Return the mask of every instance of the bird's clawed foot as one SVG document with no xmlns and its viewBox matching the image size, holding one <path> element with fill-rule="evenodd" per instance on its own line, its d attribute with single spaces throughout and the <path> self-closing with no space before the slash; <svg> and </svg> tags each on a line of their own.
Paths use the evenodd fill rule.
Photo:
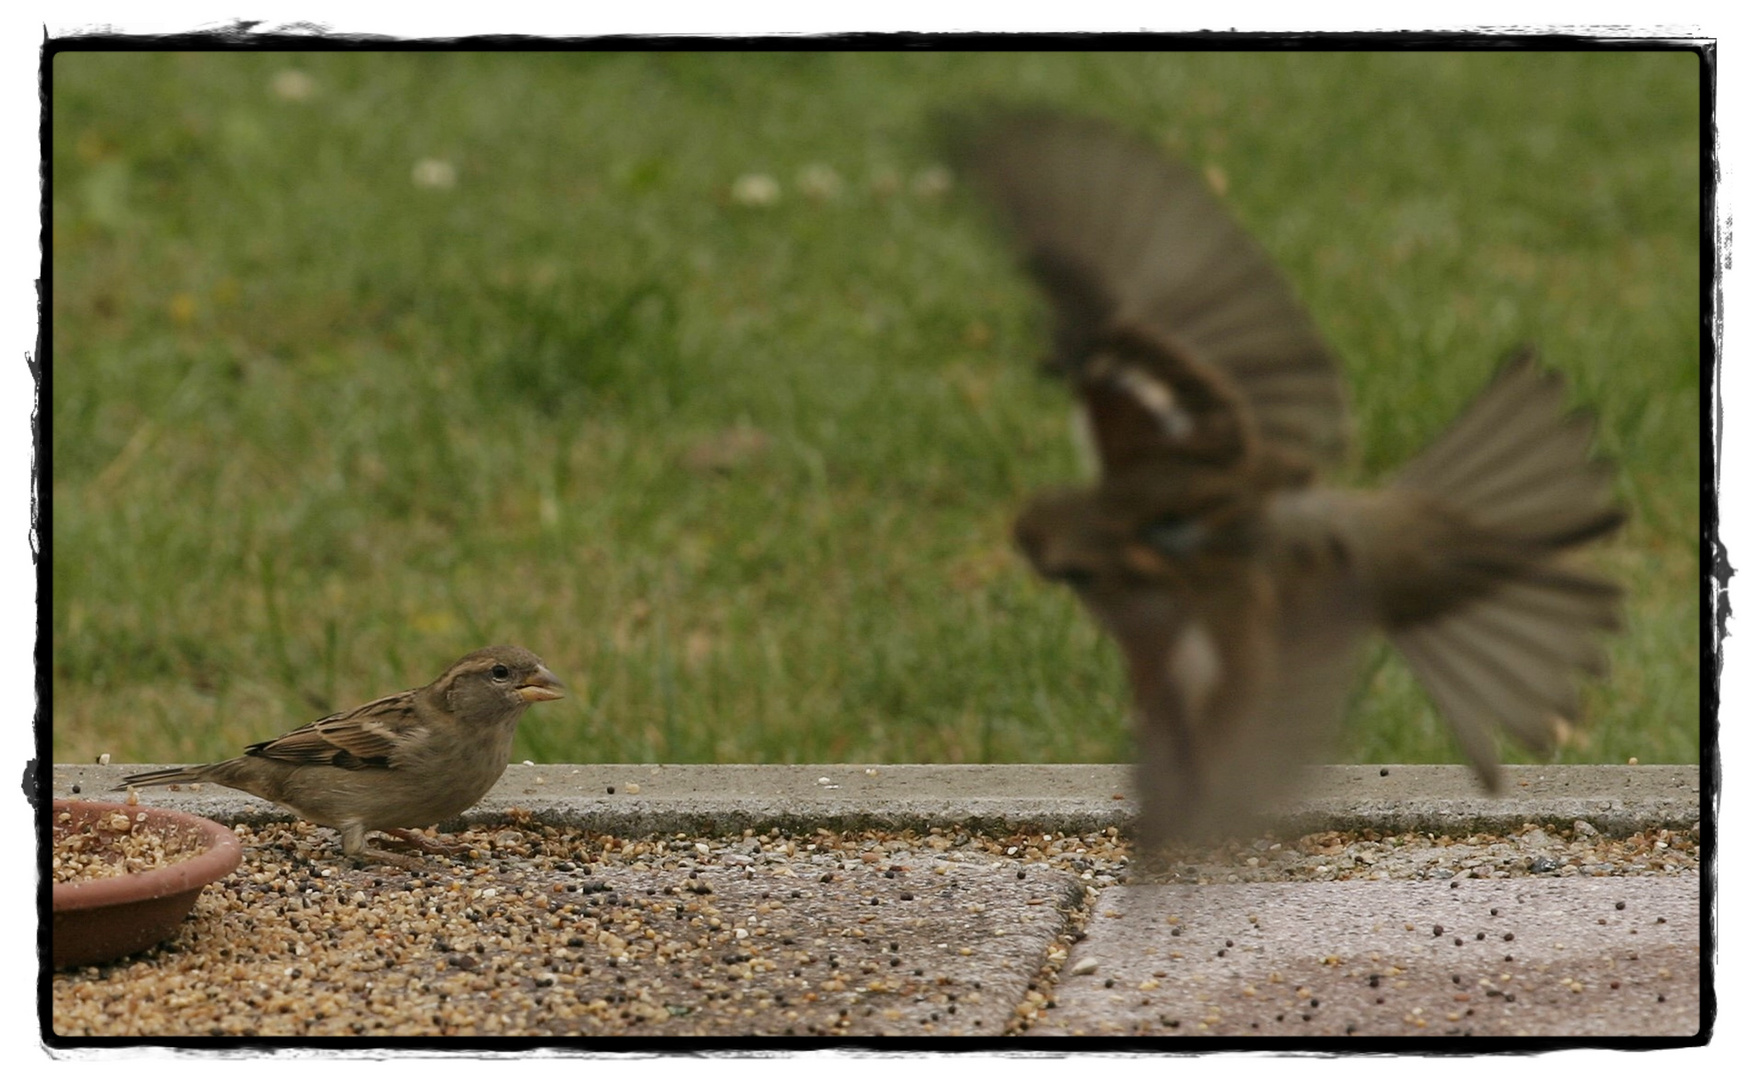
<svg viewBox="0 0 1753 1080">
<path fill-rule="evenodd" d="M 399 847 L 416 850 L 422 853 L 455 857 L 462 854 L 467 850 L 464 846 L 448 843 L 415 830 L 397 828 L 381 830 L 390 844 Z M 423 859 L 415 855 L 365 846 L 361 842 L 357 850 L 347 853 L 351 856 L 362 861 L 385 863 L 411 870 L 427 868 L 429 864 Z"/>
<path fill-rule="evenodd" d="M 396 853 L 366 846 L 352 856 L 362 863 L 371 862 L 385 863 L 408 870 L 418 870 L 427 868 L 426 862 L 418 856 Z"/>
<path fill-rule="evenodd" d="M 467 850 L 465 846 L 448 842 L 426 834 L 420 830 L 398 829 L 382 830 L 384 835 L 399 843 L 426 853 L 456 857 Z"/>
</svg>

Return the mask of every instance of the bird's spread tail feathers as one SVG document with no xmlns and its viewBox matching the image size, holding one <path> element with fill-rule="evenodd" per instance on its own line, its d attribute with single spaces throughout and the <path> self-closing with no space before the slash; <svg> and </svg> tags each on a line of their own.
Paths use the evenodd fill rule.
<svg viewBox="0 0 1753 1080">
<path fill-rule="evenodd" d="M 1455 730 L 1461 746 L 1487 785 L 1495 789 L 1500 778 L 1492 730 L 1501 727 L 1530 749 L 1550 749 L 1560 726 L 1578 715 L 1578 676 L 1602 674 L 1606 665 L 1600 635 L 1617 627 L 1619 588 L 1563 565 L 1566 551 L 1611 532 L 1623 522 L 1623 512 L 1611 503 L 1611 471 L 1587 456 L 1593 428 L 1587 417 L 1565 414 L 1562 377 L 1539 368 L 1529 351 L 1522 351 L 1444 434 L 1399 474 L 1394 486 L 1421 494 L 1465 524 L 1452 545 L 1434 553 L 1475 584 L 1466 602 L 1388 627 L 1390 637 Z"/>
</svg>

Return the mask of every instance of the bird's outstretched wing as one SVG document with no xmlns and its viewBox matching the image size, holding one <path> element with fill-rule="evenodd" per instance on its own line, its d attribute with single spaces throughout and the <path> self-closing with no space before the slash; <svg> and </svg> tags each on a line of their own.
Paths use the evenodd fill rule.
<svg viewBox="0 0 1753 1080">
<path fill-rule="evenodd" d="M 1130 356 L 1124 365 L 1147 374 L 1168 393 L 1084 394 L 1107 470 L 1139 446 L 1138 434 L 1155 432 L 1163 449 L 1193 439 L 1195 457 L 1234 453 L 1252 435 L 1277 455 L 1311 469 L 1340 459 L 1346 446 L 1344 395 L 1336 364 L 1311 321 L 1264 250 L 1239 225 L 1197 174 L 1147 143 L 1103 124 L 1044 111 L 993 110 L 950 118 L 943 125 L 951 162 L 995 206 L 1020 245 L 1023 264 L 1051 301 L 1055 316 L 1052 364 L 1080 383 L 1114 381 L 1114 373 L 1090 372 L 1090 363 L 1122 340 Z"/>
</svg>

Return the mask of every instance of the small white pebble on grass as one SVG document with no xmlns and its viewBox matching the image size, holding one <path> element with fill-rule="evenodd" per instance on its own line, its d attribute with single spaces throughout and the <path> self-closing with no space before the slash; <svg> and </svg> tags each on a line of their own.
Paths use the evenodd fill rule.
<svg viewBox="0 0 1753 1080">
<path fill-rule="evenodd" d="M 315 81 L 307 73 L 294 69 L 285 69 L 278 72 L 273 76 L 270 84 L 272 93 L 278 98 L 288 101 L 307 101 L 315 92 Z"/>
<path fill-rule="evenodd" d="M 111 756 L 108 752 L 99 754 L 96 762 L 100 765 L 106 765 L 110 764 Z"/>
<path fill-rule="evenodd" d="M 416 162 L 413 167 L 411 175 L 412 182 L 418 187 L 430 189 L 449 189 L 455 187 L 457 180 L 457 171 L 453 164 L 442 159 L 426 158 Z"/>
<path fill-rule="evenodd" d="M 765 174 L 751 173 L 738 177 L 732 185 L 730 195 L 732 201 L 740 205 L 755 207 L 768 207 L 778 202 L 782 191 L 777 180 Z"/>
</svg>

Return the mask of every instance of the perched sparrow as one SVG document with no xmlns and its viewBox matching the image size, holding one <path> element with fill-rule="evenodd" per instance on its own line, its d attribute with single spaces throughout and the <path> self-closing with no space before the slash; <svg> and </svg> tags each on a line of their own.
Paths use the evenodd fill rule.
<svg viewBox="0 0 1753 1080">
<path fill-rule="evenodd" d="M 1562 553 L 1617 528 L 1623 515 L 1610 504 L 1610 471 L 1588 460 L 1589 421 L 1564 415 L 1564 384 L 1525 353 L 1511 361 L 1454 425 L 1381 491 L 1321 487 L 1315 473 L 1344 453 L 1345 420 L 1338 368 L 1273 264 L 1192 171 L 1108 127 L 1049 114 L 1012 113 L 970 118 L 951 130 L 955 163 L 996 206 L 1020 243 L 1023 265 L 1049 297 L 1056 318 L 1050 363 L 1074 385 L 1101 470 L 1094 488 L 1039 495 L 1015 523 L 1016 540 L 1039 574 L 1070 585 L 1121 647 L 1132 687 L 1145 844 L 1242 830 L 1284 792 L 1344 708 L 1355 650 L 1370 630 L 1385 631 L 1441 710 L 1485 785 L 1499 785 L 1495 727 L 1531 748 L 1551 747 L 1559 719 L 1577 715 L 1577 676 L 1604 669 L 1598 634 L 1617 627 L 1617 588 L 1564 566 Z"/>
<path fill-rule="evenodd" d="M 406 830 L 427 827 L 462 813 L 484 796 L 506 769 L 518 720 L 530 703 L 561 698 L 561 684 L 534 654 L 516 646 L 495 646 L 464 655 L 431 685 L 381 698 L 348 711 L 321 718 L 275 739 L 247 746 L 242 756 L 213 764 L 152 772 L 129 777 L 116 789 L 184 782 L 214 782 L 282 804 L 312 822 L 340 829 L 344 854 L 406 865 L 406 858 L 364 846 L 367 831 L 382 831 L 429 850 L 448 850 Z"/>
</svg>

